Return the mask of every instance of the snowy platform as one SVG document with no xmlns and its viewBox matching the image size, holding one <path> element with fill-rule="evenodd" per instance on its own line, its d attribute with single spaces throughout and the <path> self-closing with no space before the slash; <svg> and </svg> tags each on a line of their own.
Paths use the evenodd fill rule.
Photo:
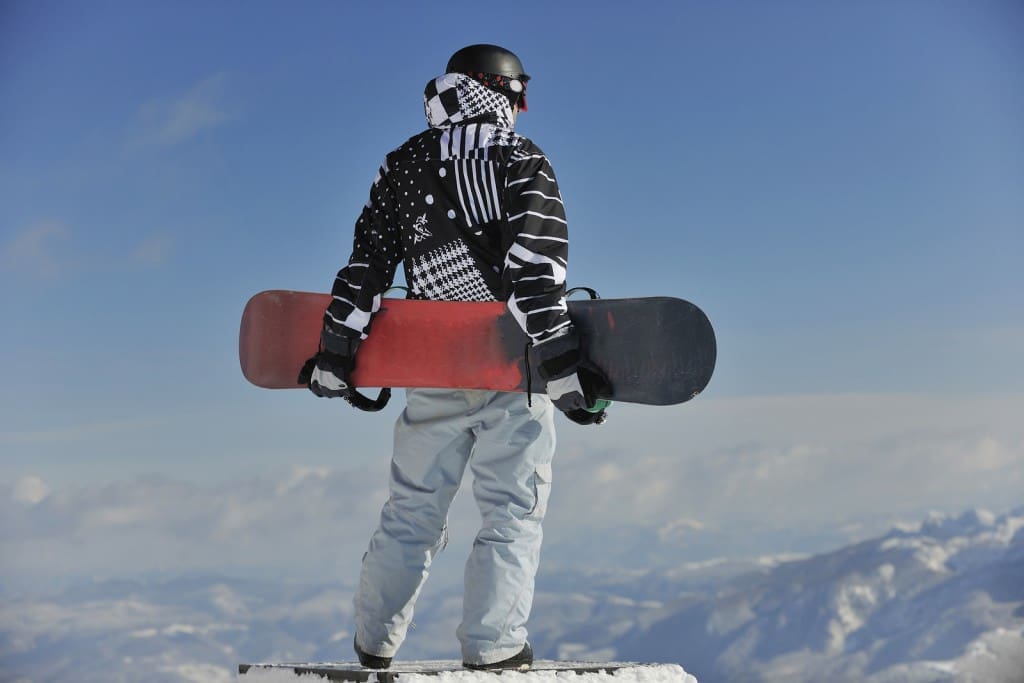
<svg viewBox="0 0 1024 683">
<path fill-rule="evenodd" d="M 363 668 L 354 663 L 260 663 L 239 665 L 239 680 L 248 683 L 314 683 L 318 681 L 339 681 L 353 683 L 488 683 L 500 681 L 510 683 L 510 679 L 520 683 L 600 683 L 697 683 L 697 679 L 675 664 L 660 664 L 577 662 L 538 660 L 529 671 L 473 671 L 462 668 L 460 661 L 445 661 L 397 662 L 388 670 L 377 671 Z"/>
</svg>

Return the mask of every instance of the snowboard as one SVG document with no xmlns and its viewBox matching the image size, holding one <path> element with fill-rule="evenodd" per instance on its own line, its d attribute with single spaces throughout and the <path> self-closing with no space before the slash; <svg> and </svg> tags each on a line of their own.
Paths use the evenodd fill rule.
<svg viewBox="0 0 1024 683">
<path fill-rule="evenodd" d="M 277 663 L 239 664 L 239 681 L 280 680 L 294 676 L 294 680 L 320 679 L 350 683 L 400 683 L 404 680 L 412 680 L 419 676 L 450 676 L 454 673 L 462 678 L 497 681 L 501 677 L 507 680 L 510 674 L 521 680 L 536 674 L 537 680 L 547 681 L 568 676 L 592 683 L 637 680 L 656 680 L 671 683 L 696 683 L 695 679 L 676 664 L 611 663 L 548 661 L 537 661 L 526 672 L 480 671 L 465 670 L 458 661 L 397 662 L 389 670 L 367 670 L 356 663 Z"/>
<path fill-rule="evenodd" d="M 544 393 L 544 385 L 528 355 L 529 340 L 503 302 L 446 302 L 384 298 L 369 333 L 358 351 L 352 380 L 356 387 L 430 387 Z M 568 300 L 568 313 L 581 337 L 583 355 L 607 373 L 612 389 L 609 400 L 652 405 L 669 405 L 688 401 L 705 389 L 711 378 L 716 362 L 716 339 L 708 317 L 695 304 L 673 297 Z M 239 354 L 243 375 L 256 386 L 275 389 L 298 388 L 297 377 L 305 361 L 317 352 L 324 312 L 332 299 L 329 294 L 270 289 L 253 296 L 245 306 L 240 327 Z"/>
</svg>

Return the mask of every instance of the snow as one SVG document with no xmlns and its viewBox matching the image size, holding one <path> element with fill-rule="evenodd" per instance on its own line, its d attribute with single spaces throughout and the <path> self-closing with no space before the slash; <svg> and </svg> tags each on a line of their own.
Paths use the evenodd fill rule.
<svg viewBox="0 0 1024 683">
<path fill-rule="evenodd" d="M 400 667 L 392 671 L 402 683 L 697 683 L 697 679 L 677 664 L 658 664 L 571 662 L 537 661 L 530 672 L 509 671 L 493 672 L 464 670 L 457 661 L 402 662 Z M 255 665 L 247 673 L 239 675 L 239 680 L 245 683 L 307 683 L 326 680 L 321 676 L 311 673 L 296 674 L 291 668 L 262 668 L 266 665 Z M 310 663 L 286 666 L 341 668 L 336 665 Z M 603 671 L 577 673 L 573 668 L 608 667 Z"/>
</svg>

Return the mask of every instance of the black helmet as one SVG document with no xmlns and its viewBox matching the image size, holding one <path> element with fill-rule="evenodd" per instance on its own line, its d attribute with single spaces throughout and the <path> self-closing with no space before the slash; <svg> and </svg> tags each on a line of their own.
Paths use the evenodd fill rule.
<svg viewBox="0 0 1024 683">
<path fill-rule="evenodd" d="M 526 111 L 525 86 L 530 77 L 526 74 L 518 57 L 512 52 L 499 46 L 488 44 L 477 44 L 462 48 L 452 55 L 446 67 L 446 73 L 463 73 L 471 76 L 485 85 L 508 96 L 513 105 L 518 103 L 521 110 Z"/>
</svg>

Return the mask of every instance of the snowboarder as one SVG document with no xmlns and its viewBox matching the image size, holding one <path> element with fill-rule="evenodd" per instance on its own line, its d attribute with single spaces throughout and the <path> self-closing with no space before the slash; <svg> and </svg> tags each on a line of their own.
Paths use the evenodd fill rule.
<svg viewBox="0 0 1024 683">
<path fill-rule="evenodd" d="M 429 127 L 388 154 L 373 183 L 369 200 L 356 223 L 353 253 L 336 278 L 324 320 L 319 353 L 308 362 L 303 378 L 317 396 L 341 397 L 360 408 L 350 378 L 358 360 L 359 344 L 372 333 L 372 321 L 401 261 L 411 298 L 456 301 L 504 301 L 529 338 L 548 396 L 480 391 L 408 389 L 406 408 L 396 423 L 389 495 L 363 561 L 355 602 L 355 650 L 363 667 L 387 668 L 406 635 L 415 603 L 434 557 L 446 544 L 447 511 L 468 465 L 474 475 L 473 492 L 483 520 L 465 568 L 463 619 L 457 631 L 465 667 L 476 669 L 528 668 L 534 661 L 525 627 L 532 603 L 555 447 L 553 406 L 581 425 L 603 422 L 605 405 L 596 398 L 605 380 L 600 371 L 579 358 L 579 341 L 567 313 L 565 290 L 568 242 L 566 217 L 555 175 L 545 154 L 528 139 L 513 131 L 518 114 L 527 110 L 526 87 L 529 80 L 517 55 L 499 46 L 480 44 L 460 49 L 449 60 L 445 73 L 427 83 L 423 100 Z"/>
</svg>

